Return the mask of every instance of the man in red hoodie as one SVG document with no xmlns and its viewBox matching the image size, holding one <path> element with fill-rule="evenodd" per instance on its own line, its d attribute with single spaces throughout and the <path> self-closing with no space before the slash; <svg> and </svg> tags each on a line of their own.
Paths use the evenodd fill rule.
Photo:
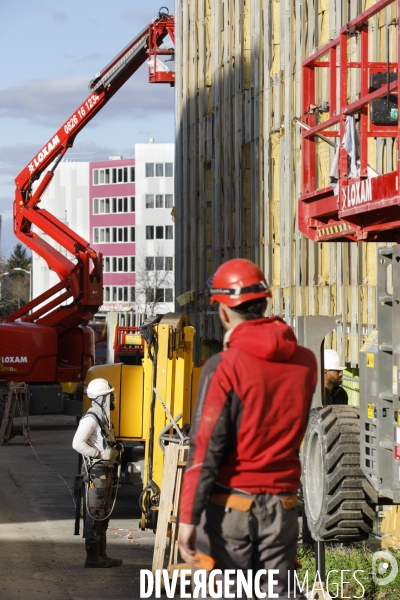
<svg viewBox="0 0 400 600">
<path fill-rule="evenodd" d="M 306 430 L 310 404 L 317 380 L 317 365 L 313 353 L 298 345 L 292 329 L 279 317 L 263 318 L 271 294 L 262 271 L 253 262 L 243 259 L 233 259 L 225 263 L 216 271 L 210 287 L 211 303 L 219 301 L 219 315 L 225 331 L 224 351 L 212 357 L 203 368 L 192 425 L 190 453 L 181 495 L 179 547 L 183 560 L 199 568 L 205 568 L 205 562 L 222 571 L 235 570 L 259 572 L 260 591 L 277 598 L 305 597 L 298 593 L 294 595 L 293 587 L 298 528 L 296 492 L 300 486 L 299 448 Z M 278 573 L 267 575 L 274 568 Z"/>
</svg>

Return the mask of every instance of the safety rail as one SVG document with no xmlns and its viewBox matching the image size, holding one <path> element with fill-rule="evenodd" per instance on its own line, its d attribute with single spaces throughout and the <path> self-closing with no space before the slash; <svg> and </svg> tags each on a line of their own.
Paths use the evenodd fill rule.
<svg viewBox="0 0 400 600">
<path fill-rule="evenodd" d="M 341 28 L 339 37 L 329 42 L 302 63 L 303 85 L 302 108 L 302 118 L 296 120 L 302 128 L 302 194 L 298 202 L 298 228 L 308 237 L 315 241 L 400 241 L 399 156 L 394 171 L 378 173 L 368 165 L 369 148 L 368 144 L 369 138 L 395 138 L 397 152 L 399 147 L 398 96 L 398 75 L 400 59 L 400 27 L 397 27 L 397 62 L 389 62 L 389 32 L 387 38 L 387 62 L 373 62 L 369 60 L 369 53 L 371 29 L 370 19 L 395 2 L 400 16 L 400 0 L 381 0 Z M 318 188 L 318 140 L 339 147 L 337 159 L 337 177 L 334 181 L 334 186 Z M 349 176 L 349 153 L 344 146 L 347 125 L 350 131 L 352 126 L 348 118 L 355 116 L 359 121 L 358 127 L 353 126 L 353 136 L 359 136 L 359 155 L 357 159 L 357 176 Z M 329 105 L 318 106 L 317 90 L 323 80 L 329 83 Z M 349 42 L 356 36 L 359 41 L 359 61 L 350 60 Z M 350 82 L 359 78 L 358 99 L 350 98 Z M 397 19 L 387 23 L 387 30 L 398 25 Z M 318 123 L 320 111 L 326 113 L 327 118 Z M 323 72 L 316 69 L 327 69 L 321 80 L 316 77 Z"/>
</svg>

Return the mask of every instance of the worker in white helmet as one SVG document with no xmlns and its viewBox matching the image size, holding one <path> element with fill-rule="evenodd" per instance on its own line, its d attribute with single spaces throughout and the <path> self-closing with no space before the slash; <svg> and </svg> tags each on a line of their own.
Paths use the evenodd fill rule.
<svg viewBox="0 0 400 600">
<path fill-rule="evenodd" d="M 335 405 L 339 404 L 344 405 L 348 405 L 348 397 L 347 393 L 342 386 L 343 371 L 345 367 L 340 355 L 335 350 L 329 349 L 324 349 L 324 375 L 325 397 L 325 405 Z"/>
<path fill-rule="evenodd" d="M 84 567 L 89 568 L 103 568 L 116 567 L 122 565 L 122 560 L 109 558 L 106 552 L 106 534 L 110 515 L 112 484 L 112 468 L 119 454 L 122 450 L 122 445 L 118 450 L 109 413 L 114 407 L 114 388 L 104 379 L 98 378 L 91 381 L 87 388 L 87 397 L 92 400 L 92 406 L 80 421 L 72 445 L 75 450 L 82 454 L 85 473 L 85 482 L 86 514 L 84 535 L 87 558 Z"/>
</svg>

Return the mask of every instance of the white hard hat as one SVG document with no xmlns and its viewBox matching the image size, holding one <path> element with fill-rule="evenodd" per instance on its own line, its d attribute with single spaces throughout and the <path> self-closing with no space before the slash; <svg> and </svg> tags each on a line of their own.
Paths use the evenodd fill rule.
<svg viewBox="0 0 400 600">
<path fill-rule="evenodd" d="M 93 400 L 101 396 L 105 396 L 115 390 L 110 385 L 107 380 L 101 378 L 97 378 L 89 382 L 87 389 L 87 395 L 89 399 Z"/>
<path fill-rule="evenodd" d="M 342 360 L 339 354 L 335 350 L 329 349 L 324 349 L 324 370 L 335 370 L 340 371 L 345 370 L 346 366 L 342 364 Z"/>
</svg>

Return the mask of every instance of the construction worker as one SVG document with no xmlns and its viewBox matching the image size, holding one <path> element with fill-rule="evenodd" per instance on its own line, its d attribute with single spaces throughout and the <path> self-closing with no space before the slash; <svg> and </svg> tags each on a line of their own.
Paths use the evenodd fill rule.
<svg viewBox="0 0 400 600">
<path fill-rule="evenodd" d="M 84 566 L 88 568 L 102 568 L 117 567 L 122 565 L 122 560 L 110 558 L 106 552 L 106 534 L 110 515 L 112 484 L 112 468 L 119 454 L 117 449 L 112 425 L 109 414 L 114 407 L 114 388 L 104 379 L 98 378 L 91 381 L 87 388 L 87 397 L 92 400 L 92 406 L 80 421 L 72 445 L 75 450 L 82 454 L 84 471 L 86 508 L 85 531 L 85 544 L 87 556 Z"/>
<path fill-rule="evenodd" d="M 346 390 L 343 389 L 342 385 L 343 369 L 345 369 L 345 365 L 343 365 L 341 357 L 335 350 L 329 349 L 324 349 L 324 375 L 325 397 L 325 401 L 326 405 L 332 405 L 337 404 L 348 405 L 348 396 Z"/>
<path fill-rule="evenodd" d="M 306 430 L 309 409 L 317 378 L 317 364 L 312 352 L 298 345 L 292 329 L 279 317 L 264 318 L 270 291 L 262 271 L 252 261 L 233 258 L 219 267 L 210 283 L 211 303 L 219 302 L 219 315 L 225 331 L 224 351 L 212 357 L 206 364 L 202 372 L 192 424 L 190 453 L 184 479 L 180 504 L 179 548 L 183 560 L 197 568 L 242 570 L 279 569 L 278 583 L 273 590 L 282 598 L 288 598 L 288 571 L 292 572 L 293 583 L 298 532 L 297 491 L 300 486 L 299 448 Z M 267 575 L 261 576 L 261 591 L 268 592 Z M 297 598 L 304 597 L 297 591 Z"/>
</svg>

